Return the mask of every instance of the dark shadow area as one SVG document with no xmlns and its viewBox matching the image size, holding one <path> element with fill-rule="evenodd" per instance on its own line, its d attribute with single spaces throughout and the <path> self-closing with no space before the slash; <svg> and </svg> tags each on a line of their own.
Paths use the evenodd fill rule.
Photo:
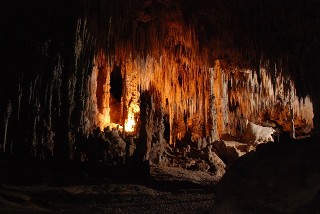
<svg viewBox="0 0 320 214">
<path fill-rule="evenodd" d="M 110 80 L 110 92 L 113 97 L 117 102 L 121 102 L 122 91 L 123 89 L 122 84 L 123 86 L 122 80 L 123 82 L 122 78 L 121 71 L 120 67 L 117 66 L 116 65 L 111 73 Z"/>
<path fill-rule="evenodd" d="M 306 138 L 302 140 L 287 140 L 283 141 L 281 138 L 279 143 L 271 143 L 263 144 L 258 146 L 256 152 L 252 152 L 240 158 L 233 164 L 228 169 L 226 173 L 216 187 L 215 192 L 218 199 L 213 211 L 215 213 L 250 213 L 254 213 L 259 210 L 263 213 L 319 213 L 319 206 L 315 205 L 318 201 L 318 194 L 320 183 L 320 168 L 318 167 L 320 163 L 319 151 L 320 147 L 317 141 L 312 138 Z"/>
<path fill-rule="evenodd" d="M 123 121 L 120 121 L 121 115 L 121 99 L 123 91 L 123 81 L 120 67 L 117 66 L 116 65 L 111 73 L 110 80 L 110 95 L 111 93 L 110 100 L 110 116 L 111 122 L 119 124 Z"/>
<path fill-rule="evenodd" d="M 0 168 L 1 172 L 0 179 L 0 183 L 4 185 L 38 185 L 42 184 L 58 186 L 88 184 L 92 184 L 111 181 L 111 180 L 119 182 L 134 182 L 138 181 L 143 182 L 150 180 L 150 177 L 147 172 L 141 171 L 144 169 L 133 166 L 111 166 L 101 163 L 93 163 L 87 162 L 83 163 L 74 161 L 40 160 L 37 160 L 32 158 L 26 159 L 27 158 L 21 159 L 15 157 L 2 155 L 0 158 Z"/>
<path fill-rule="evenodd" d="M 148 173 L 141 171 L 141 167 L 127 166 L 109 166 L 102 164 L 83 163 L 68 161 L 44 161 L 33 159 L 20 159 L 15 157 L 2 155 L 0 158 L 0 213 L 71 213 L 100 213 L 104 212 L 109 213 L 170 213 L 173 211 L 178 213 L 199 212 L 208 212 L 209 208 L 213 205 L 215 198 L 212 192 L 212 186 L 196 184 L 187 181 L 171 180 L 172 181 L 163 180 L 159 177 L 148 176 Z"/>
</svg>

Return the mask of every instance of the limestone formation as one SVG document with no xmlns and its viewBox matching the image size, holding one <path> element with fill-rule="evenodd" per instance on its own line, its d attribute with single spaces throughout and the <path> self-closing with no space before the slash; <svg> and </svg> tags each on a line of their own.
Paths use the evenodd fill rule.
<svg viewBox="0 0 320 214">
<path fill-rule="evenodd" d="M 309 61 L 300 58 L 300 52 L 290 55 L 280 39 L 284 36 L 298 35 L 305 27 L 299 23 L 292 24 L 294 33 L 286 34 L 279 37 L 256 35 L 257 27 L 254 22 L 247 26 L 236 22 L 241 18 L 234 8 L 242 12 L 247 10 L 241 5 L 234 7 L 225 2 L 204 0 L 201 4 L 191 7 L 192 1 L 150 1 L 146 3 L 138 1 L 125 2 L 120 0 L 66 2 L 60 5 L 50 0 L 29 4 L 26 10 L 8 4 L 8 11 L 18 11 L 21 15 L 9 15 L 15 25 L 21 26 L 13 36 L 10 24 L 5 27 L 6 48 L 1 50 L 6 57 L 1 68 L 5 68 L 0 108 L 3 119 L 2 132 L 2 153 L 10 151 L 42 159 L 54 158 L 75 160 L 81 154 L 86 154 L 86 159 L 96 161 L 88 151 L 101 143 L 103 138 L 96 134 L 96 126 L 103 132 L 107 126 L 120 132 L 119 137 L 103 139 L 116 147 L 110 156 L 128 157 L 154 165 L 182 164 L 171 156 L 194 158 L 195 165 L 203 160 L 210 165 L 208 155 L 204 152 L 209 147 L 228 164 L 236 155 L 214 144 L 229 135 L 239 142 L 239 136 L 246 135 L 246 119 L 258 126 L 264 126 L 268 120 L 281 133 L 288 133 L 297 138 L 308 136 L 318 123 L 314 123 L 314 97 L 318 88 L 302 90 L 299 77 L 310 78 L 301 70 L 295 71 Z M 245 139 L 254 142 L 272 140 L 271 128 L 265 136 L 253 134 L 257 139 Z M 313 37 L 305 43 L 311 51 L 315 47 Z M 274 19 L 267 13 L 260 14 L 272 23 Z M 285 16 L 280 16 L 278 20 L 287 24 Z M 206 169 L 205 164 L 200 164 L 202 169 Z M 311 58 L 312 66 L 317 63 Z M 188 160 L 185 165 L 193 165 Z M 309 56 L 312 51 L 303 53 Z M 198 151 L 193 145 L 197 142 Z M 20 48 L 13 48 L 17 43 Z M 316 100 L 315 107 L 320 107 Z"/>
</svg>

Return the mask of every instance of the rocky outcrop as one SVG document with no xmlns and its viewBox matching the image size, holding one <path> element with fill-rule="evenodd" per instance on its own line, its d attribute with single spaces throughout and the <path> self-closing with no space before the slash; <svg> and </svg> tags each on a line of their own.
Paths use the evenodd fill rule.
<svg viewBox="0 0 320 214">
<path fill-rule="evenodd" d="M 260 211 L 276 213 L 315 213 L 319 212 L 319 207 L 315 204 L 319 202 L 320 180 L 320 173 L 319 168 L 320 160 L 318 155 L 319 147 L 314 139 L 292 142 L 293 140 L 285 142 L 277 143 L 262 144 L 258 147 L 256 152 L 245 155 L 240 158 L 230 167 L 225 175 L 216 187 L 217 202 L 214 207 L 213 213 L 248 213 Z"/>
<path fill-rule="evenodd" d="M 232 163 L 239 157 L 248 152 L 247 147 L 249 145 L 233 141 L 217 141 L 213 143 L 213 147 L 216 154 L 228 165 Z"/>
<path fill-rule="evenodd" d="M 265 143 L 270 142 L 274 142 L 273 135 L 276 131 L 273 128 L 269 127 L 264 127 L 253 123 L 248 121 L 243 135 L 242 136 L 242 140 L 244 143 L 255 144 Z"/>
</svg>

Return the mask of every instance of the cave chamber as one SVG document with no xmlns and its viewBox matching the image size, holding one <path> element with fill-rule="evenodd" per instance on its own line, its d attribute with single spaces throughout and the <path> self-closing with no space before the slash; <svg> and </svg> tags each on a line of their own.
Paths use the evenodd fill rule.
<svg viewBox="0 0 320 214">
<path fill-rule="evenodd" d="M 308 37 L 304 46 L 299 43 L 291 49 L 290 42 L 298 40 L 301 30 L 307 20 L 298 20 L 295 26 L 282 14 L 277 20 L 261 8 L 273 9 L 265 0 L 259 5 L 234 5 L 227 1 L 202 1 L 196 6 L 190 1 L 84 1 L 64 3 L 47 0 L 26 6 L 27 10 L 9 3 L 6 8 L 11 14 L 12 24 L 6 23 L 6 62 L 2 64 L 2 69 L 15 71 L 3 77 L 11 81 L 2 89 L 1 112 L 4 119 L 1 128 L 2 138 L 1 151 L 45 158 L 57 157 L 76 160 L 82 141 L 92 138 L 92 133 L 116 130 L 123 139 L 131 135 L 131 141 L 140 152 L 141 159 L 160 163 L 161 155 L 165 148 L 198 143 L 205 141 L 209 144 L 228 139 L 240 142 L 249 122 L 286 133 L 296 138 L 304 137 L 319 129 L 315 122 L 319 116 L 315 109 L 320 106 L 315 97 L 319 86 L 303 85 L 300 81 L 313 82 L 305 69 L 317 76 L 316 59 L 309 58 L 315 50 L 313 37 Z M 293 27 L 289 31 L 276 34 L 285 25 Z M 310 9 L 311 5 L 304 5 L 298 14 Z M 13 26 L 19 26 L 13 33 Z M 11 91 L 5 95 L 4 90 Z"/>
</svg>

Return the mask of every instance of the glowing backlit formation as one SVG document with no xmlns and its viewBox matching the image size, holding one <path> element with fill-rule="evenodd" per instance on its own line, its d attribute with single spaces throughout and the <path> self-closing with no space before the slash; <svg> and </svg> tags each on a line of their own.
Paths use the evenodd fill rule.
<svg viewBox="0 0 320 214">
<path fill-rule="evenodd" d="M 134 103 L 131 103 L 129 107 L 128 114 L 127 118 L 124 125 L 124 130 L 127 132 L 134 132 L 136 124 L 135 117 L 135 115 L 139 113 L 140 112 L 140 108 L 138 104 Z"/>
</svg>

